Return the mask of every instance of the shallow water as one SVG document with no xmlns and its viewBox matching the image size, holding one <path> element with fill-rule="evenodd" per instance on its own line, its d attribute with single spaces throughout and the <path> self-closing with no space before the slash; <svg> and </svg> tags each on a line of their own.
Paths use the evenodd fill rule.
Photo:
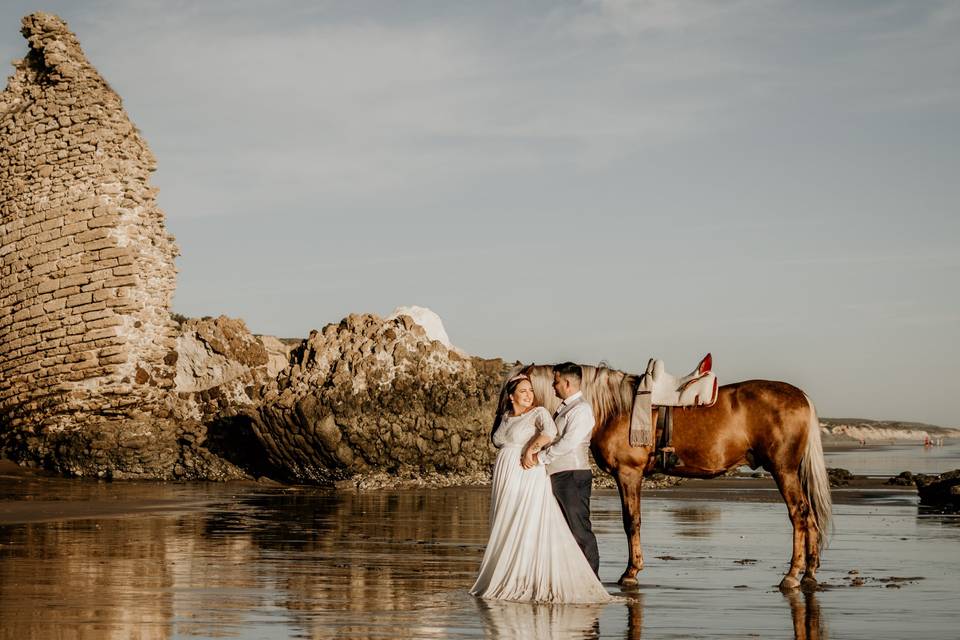
<svg viewBox="0 0 960 640">
<path fill-rule="evenodd" d="M 861 448 L 825 452 L 825 460 L 828 467 L 840 467 L 858 475 L 867 475 L 889 477 L 904 471 L 910 471 L 914 473 L 937 474 L 960 468 L 960 443 L 955 440 L 947 440 L 947 444 L 940 446 L 924 447 L 921 442 L 906 444 L 871 444 Z"/>
<path fill-rule="evenodd" d="M 639 588 L 623 592 L 616 586 L 626 553 L 618 496 L 612 491 L 596 491 L 592 508 L 601 551 L 601 576 L 610 591 L 629 600 L 604 606 L 535 606 L 478 601 L 467 594 L 482 555 L 487 529 L 488 492 L 481 488 L 342 493 L 204 484 L 138 484 L 47 481 L 4 486 L 5 495 L 87 496 L 105 502 L 148 496 L 191 501 L 185 508 L 128 516 L 0 525 L 0 638 L 393 638 L 528 637 L 679 638 L 956 637 L 954 611 L 960 579 L 960 525 L 955 518 L 919 514 L 912 494 L 887 495 L 871 503 L 835 507 L 837 530 L 820 574 L 829 589 L 814 594 L 785 596 L 774 588 L 785 568 L 791 539 L 783 504 L 713 500 L 646 499 L 643 532 L 647 565 Z M 923 578 L 890 588 L 881 580 L 893 576 Z M 853 577 L 865 578 L 863 586 L 850 586 Z"/>
</svg>

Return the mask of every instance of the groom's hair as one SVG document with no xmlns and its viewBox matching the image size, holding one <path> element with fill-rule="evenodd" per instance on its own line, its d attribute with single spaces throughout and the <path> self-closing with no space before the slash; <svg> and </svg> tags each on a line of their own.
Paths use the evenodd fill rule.
<svg viewBox="0 0 960 640">
<path fill-rule="evenodd" d="M 578 385 L 582 383 L 582 370 L 580 365 L 572 362 L 565 362 L 553 366 L 553 371 L 561 376 L 574 379 Z"/>
</svg>

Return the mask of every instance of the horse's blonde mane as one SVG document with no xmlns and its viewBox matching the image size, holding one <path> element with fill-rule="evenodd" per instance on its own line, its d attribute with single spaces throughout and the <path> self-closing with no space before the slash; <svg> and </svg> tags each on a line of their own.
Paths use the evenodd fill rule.
<svg viewBox="0 0 960 640">
<path fill-rule="evenodd" d="M 630 412 L 632 408 L 637 380 L 636 376 L 602 366 L 581 365 L 582 373 L 581 389 L 585 399 L 593 408 L 595 418 L 598 425 L 605 424 L 612 416 Z M 560 404 L 560 400 L 553 391 L 553 367 L 549 365 L 531 365 L 521 370 L 531 378 L 536 404 L 545 407 L 552 414 Z"/>
</svg>

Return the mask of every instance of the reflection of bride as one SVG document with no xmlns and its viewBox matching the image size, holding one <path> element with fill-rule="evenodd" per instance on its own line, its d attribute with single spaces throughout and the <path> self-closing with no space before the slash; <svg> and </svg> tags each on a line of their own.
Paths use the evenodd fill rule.
<svg viewBox="0 0 960 640">
<path fill-rule="evenodd" d="M 493 435 L 494 444 L 500 448 L 493 470 L 490 527 L 490 535 L 476 582 L 470 592 L 483 598 L 516 601 L 567 603 L 601 603 L 613 600 L 594 573 L 570 531 L 553 493 L 549 477 L 542 463 L 527 470 L 520 465 L 524 446 L 533 441 L 534 450 L 557 437 L 557 428 L 549 413 L 542 407 L 534 407 L 532 386 L 528 376 L 520 375 L 507 381 Z"/>
<path fill-rule="evenodd" d="M 485 600 L 478 600 L 479 611 L 485 627 L 485 637 L 508 639 L 523 638 L 550 639 L 583 638 L 590 639 L 599 638 L 599 616 L 603 609 L 602 605 L 585 605 L 541 604 L 537 605 Z"/>
</svg>

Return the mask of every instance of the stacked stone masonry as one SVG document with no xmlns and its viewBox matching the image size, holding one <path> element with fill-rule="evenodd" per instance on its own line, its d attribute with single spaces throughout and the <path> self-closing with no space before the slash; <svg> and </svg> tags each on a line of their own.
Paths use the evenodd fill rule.
<svg viewBox="0 0 960 640">
<path fill-rule="evenodd" d="M 121 100 L 86 59 L 75 36 L 57 16 L 39 13 L 24 18 L 22 32 L 30 44 L 27 57 L 14 62 L 15 71 L 0 99 L 0 424 L 5 440 L 31 441 L 35 456 L 62 444 L 67 434 L 85 432 L 87 454 L 92 454 L 91 433 L 109 431 L 107 439 L 122 438 L 131 418 L 141 420 L 140 435 L 150 437 L 144 418 L 164 418 L 175 373 L 175 327 L 168 310 L 175 286 L 177 245 L 167 232 L 148 177 L 155 167 L 154 158 L 122 107 Z"/>
</svg>

